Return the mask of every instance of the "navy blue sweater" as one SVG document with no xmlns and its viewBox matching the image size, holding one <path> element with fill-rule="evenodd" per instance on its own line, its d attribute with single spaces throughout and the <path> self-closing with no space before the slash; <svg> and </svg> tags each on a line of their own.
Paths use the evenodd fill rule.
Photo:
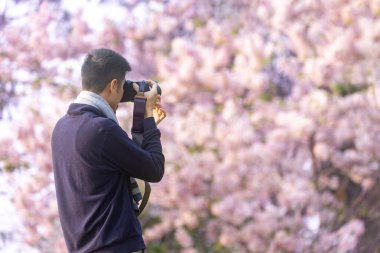
<svg viewBox="0 0 380 253">
<path fill-rule="evenodd" d="M 164 157 L 160 140 L 160 132 L 157 128 L 153 118 L 144 119 L 144 140 L 141 147 L 134 143 L 117 123 L 107 118 L 96 108 L 88 105 L 72 103 L 66 115 L 57 122 L 52 135 L 52 152 L 55 183 L 60 219 L 68 251 L 73 253 L 92 252 L 110 253 L 123 252 L 133 252 L 145 248 L 140 224 L 134 211 L 129 176 L 151 182 L 159 182 L 164 175 Z"/>
</svg>

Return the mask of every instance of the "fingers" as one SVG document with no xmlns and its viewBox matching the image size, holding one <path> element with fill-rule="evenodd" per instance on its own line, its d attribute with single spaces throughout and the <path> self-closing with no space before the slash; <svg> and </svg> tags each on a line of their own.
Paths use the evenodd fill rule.
<svg viewBox="0 0 380 253">
<path fill-rule="evenodd" d="M 139 88 L 138 84 L 134 83 L 132 84 L 134 89 L 137 93 L 139 92 Z"/>
<path fill-rule="evenodd" d="M 161 108 L 161 96 L 159 95 L 157 95 L 156 104 L 157 107 Z"/>
<path fill-rule="evenodd" d="M 154 95 L 158 94 L 157 85 L 157 84 L 158 83 L 154 82 L 152 87 L 151 90 L 152 92 L 153 90 L 153 94 L 156 94 Z"/>
<path fill-rule="evenodd" d="M 154 105 L 155 105 L 158 99 L 157 83 L 154 82 L 152 87 L 150 91 L 144 93 L 146 98 L 147 98 L 148 102 L 149 102 Z"/>
<path fill-rule="evenodd" d="M 153 80 L 150 79 L 146 81 L 148 82 L 150 86 L 154 86 L 152 85 L 157 84 L 157 82 Z"/>
<path fill-rule="evenodd" d="M 147 82 L 150 87 L 150 90 L 148 91 L 155 90 L 156 90 L 157 94 L 158 88 L 157 90 L 158 85 L 157 82 L 156 82 L 152 80 L 148 80 L 147 79 L 146 84 Z M 138 84 L 136 83 L 132 83 L 133 87 L 134 90 L 138 93 L 140 90 L 140 88 Z"/>
<path fill-rule="evenodd" d="M 158 94 L 158 88 L 157 90 L 158 84 L 156 81 L 152 80 L 147 80 L 148 84 L 151 86 L 151 90 L 155 90 Z"/>
<path fill-rule="evenodd" d="M 153 114 L 157 125 L 158 124 L 166 117 L 166 111 L 162 108 L 161 101 L 161 97 L 162 96 L 158 95 L 156 97 L 156 102 L 153 110 Z"/>
<path fill-rule="evenodd" d="M 165 110 L 164 111 L 161 107 L 158 113 L 157 112 L 156 120 L 156 124 L 158 124 L 166 117 L 166 113 Z"/>
</svg>

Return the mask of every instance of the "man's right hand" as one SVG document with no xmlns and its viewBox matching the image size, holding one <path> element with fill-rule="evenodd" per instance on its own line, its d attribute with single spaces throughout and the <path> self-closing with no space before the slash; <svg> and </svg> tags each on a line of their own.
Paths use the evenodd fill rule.
<svg viewBox="0 0 380 253">
<path fill-rule="evenodd" d="M 147 92 L 144 93 L 145 97 L 147 98 L 146 105 L 145 114 L 145 118 L 151 117 L 155 117 L 154 116 L 153 112 L 158 103 L 159 107 L 160 105 L 160 95 L 158 95 L 157 88 L 157 83 L 154 81 L 150 80 L 146 81 L 152 86 L 151 90 Z"/>
<path fill-rule="evenodd" d="M 155 118 L 156 124 L 160 123 L 166 116 L 166 112 L 165 111 L 161 106 L 161 95 L 158 94 L 158 90 L 157 88 L 158 86 L 156 82 L 151 80 L 146 81 L 149 83 L 151 87 L 150 91 L 144 93 L 145 97 L 147 98 L 145 112 L 144 118 L 153 117 Z M 139 86 L 135 83 L 133 83 L 134 90 L 137 92 L 139 91 Z"/>
</svg>

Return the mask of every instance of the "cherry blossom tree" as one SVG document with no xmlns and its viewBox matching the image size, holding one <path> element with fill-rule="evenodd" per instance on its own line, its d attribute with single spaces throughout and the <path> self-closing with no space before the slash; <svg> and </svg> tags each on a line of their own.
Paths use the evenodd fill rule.
<svg viewBox="0 0 380 253">
<path fill-rule="evenodd" d="M 0 156 L 3 171 L 8 171 L 6 176 L 17 188 L 13 201 L 24 224 L 24 241 L 42 252 L 65 252 L 56 206 L 50 154 L 50 135 L 56 121 L 63 115 L 80 88 L 80 66 L 84 56 L 91 48 L 108 47 L 124 54 L 131 63 L 135 76 L 157 79 L 163 89 L 163 104 L 169 115 L 160 125 L 166 162 L 166 173 L 161 183 L 154 185 L 150 203 L 141 220 L 150 252 L 375 252 L 379 250 L 380 231 L 379 214 L 379 170 L 380 132 L 377 127 L 379 121 L 379 75 L 380 2 L 376 0 L 258 1 L 191 1 L 191 0 L 129 1 L 88 1 L 73 7 L 69 1 L 8 1 L 1 14 L 0 59 L 0 100 L 3 124 L 9 127 L 8 134 L 1 137 Z M 130 105 L 123 105 L 117 113 L 127 131 L 130 127 Z M 26 12 L 18 16 L 11 11 L 26 5 Z M 20 181 L 18 171 L 23 171 L 27 177 Z"/>
</svg>

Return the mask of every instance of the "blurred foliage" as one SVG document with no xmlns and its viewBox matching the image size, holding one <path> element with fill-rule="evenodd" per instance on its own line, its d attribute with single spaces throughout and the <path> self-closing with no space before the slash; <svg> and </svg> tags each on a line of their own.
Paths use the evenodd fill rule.
<svg viewBox="0 0 380 253">
<path fill-rule="evenodd" d="M 43 252 L 65 252 L 55 199 L 50 152 L 50 135 L 55 123 L 65 112 L 80 88 L 80 66 L 84 55 L 92 48 L 107 47 L 124 54 L 133 67 L 133 78 L 151 78 L 159 81 L 163 91 L 163 104 L 169 115 L 160 126 L 166 159 L 166 173 L 162 182 L 154 186 L 150 204 L 141 219 L 149 252 L 213 253 L 236 252 L 379 252 L 379 215 L 380 147 L 378 82 L 380 49 L 378 45 L 380 4 L 378 0 L 324 1 L 220 1 L 163 1 L 89 1 L 83 6 L 67 1 L 21 1 L 9 0 L 0 12 L 0 108 L 5 131 L 0 139 L 1 169 L 16 177 L 22 168 L 28 180 L 15 180 L 16 193 L 13 200 L 23 220 L 24 228 L 20 235 L 25 242 Z M 128 130 L 131 118 L 126 105 L 118 109 L 118 116 Z"/>
</svg>

